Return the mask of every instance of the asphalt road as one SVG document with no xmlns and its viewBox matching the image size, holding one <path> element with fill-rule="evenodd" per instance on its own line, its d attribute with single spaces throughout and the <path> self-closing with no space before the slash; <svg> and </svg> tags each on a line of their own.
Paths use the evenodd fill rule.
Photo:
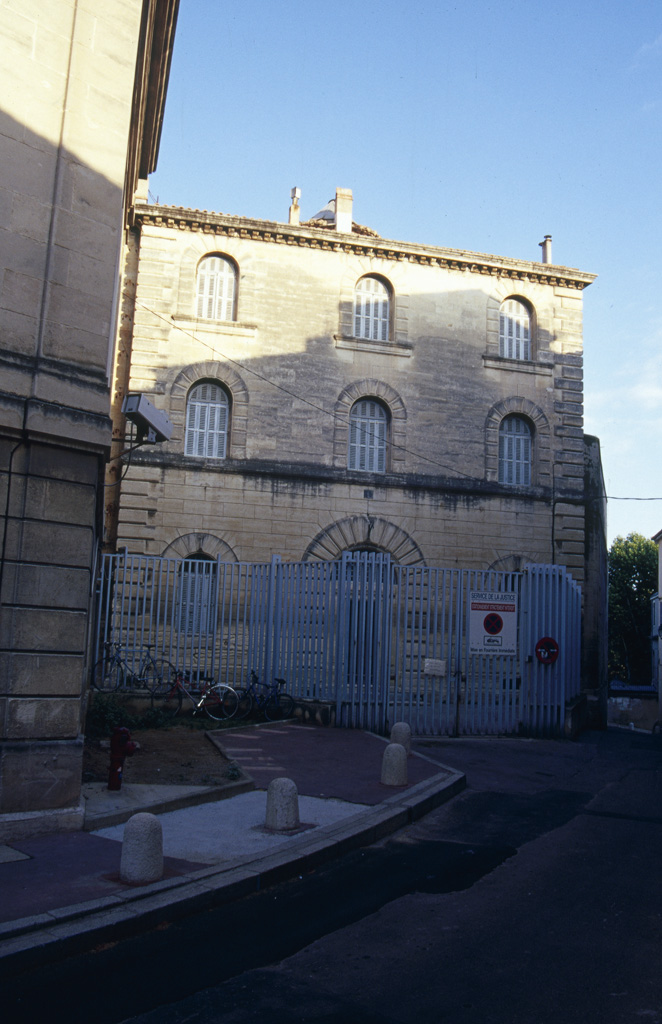
<svg viewBox="0 0 662 1024">
<path fill-rule="evenodd" d="M 662 1023 L 662 871 L 662 740 L 628 731 L 586 735 L 577 743 L 496 739 L 419 741 L 416 748 L 466 772 L 469 786 L 459 797 L 393 837 L 317 871 L 212 912 L 163 926 L 152 933 L 111 946 L 13 981 L 1 994 L 7 1020 L 158 1024 L 199 1024 L 381 1022 L 516 1024 Z M 42 1010 L 45 992 L 50 1012 Z"/>
</svg>

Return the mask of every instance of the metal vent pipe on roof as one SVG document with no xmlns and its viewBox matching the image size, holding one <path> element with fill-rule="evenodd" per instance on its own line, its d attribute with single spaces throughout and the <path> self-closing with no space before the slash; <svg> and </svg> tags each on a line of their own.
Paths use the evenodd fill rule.
<svg viewBox="0 0 662 1024">
<path fill-rule="evenodd" d="M 545 235 L 543 241 L 539 244 L 542 250 L 542 264 L 552 264 L 552 235 Z"/>
</svg>

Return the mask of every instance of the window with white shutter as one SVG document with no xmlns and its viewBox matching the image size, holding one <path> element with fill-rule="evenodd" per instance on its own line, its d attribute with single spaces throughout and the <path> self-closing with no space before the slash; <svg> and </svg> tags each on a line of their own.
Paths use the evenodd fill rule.
<svg viewBox="0 0 662 1024">
<path fill-rule="evenodd" d="M 378 341 L 388 341 L 390 333 L 390 296 L 389 291 L 384 282 L 375 277 L 368 276 L 360 279 L 355 287 L 354 300 L 354 334 L 356 338 Z"/>
<path fill-rule="evenodd" d="M 510 485 L 528 486 L 531 482 L 531 467 L 532 443 L 531 428 L 526 420 L 518 416 L 508 416 L 501 422 L 499 430 L 499 457 L 498 461 L 499 477 L 499 482 Z"/>
<path fill-rule="evenodd" d="M 189 393 L 187 402 L 186 419 L 185 454 L 193 457 L 224 459 L 226 454 L 229 414 L 229 400 L 223 388 L 219 385 L 212 382 L 204 382 L 195 386 Z"/>
<path fill-rule="evenodd" d="M 182 563 L 180 571 L 179 626 L 181 632 L 194 635 L 212 634 L 215 628 L 217 595 L 216 576 L 216 563 L 201 553 L 188 558 Z"/>
<path fill-rule="evenodd" d="M 499 351 L 501 356 L 512 359 L 521 360 L 531 360 L 531 319 L 529 310 L 525 304 L 515 299 L 507 299 L 501 305 L 500 310 L 499 333 Z"/>
<path fill-rule="evenodd" d="M 351 409 L 349 419 L 349 433 L 348 466 L 349 470 L 361 470 L 371 472 L 382 473 L 386 472 L 386 456 L 388 417 L 386 412 L 379 402 L 371 399 L 360 399 Z"/>
<path fill-rule="evenodd" d="M 219 256 L 209 256 L 202 259 L 198 267 L 197 285 L 196 315 L 200 318 L 227 321 L 235 320 L 236 269 L 234 263 L 229 259 Z"/>
</svg>

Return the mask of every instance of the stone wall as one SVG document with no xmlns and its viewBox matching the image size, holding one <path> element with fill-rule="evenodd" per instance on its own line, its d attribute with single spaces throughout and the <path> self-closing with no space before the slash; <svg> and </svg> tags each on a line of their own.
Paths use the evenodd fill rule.
<svg viewBox="0 0 662 1024">
<path fill-rule="evenodd" d="M 138 209 L 141 232 L 129 388 L 144 393 L 170 416 L 175 429 L 170 443 L 137 453 L 123 485 L 118 542 L 132 551 L 154 554 L 226 551 L 229 558 L 264 561 L 276 552 L 287 559 L 334 556 L 347 546 L 373 545 L 391 551 L 396 558 L 448 566 L 517 568 L 526 560 L 563 563 L 580 583 L 585 583 L 585 523 L 581 290 L 593 278 L 576 271 L 447 250 L 362 239 L 338 241 L 334 233 L 160 207 Z M 229 457 L 224 460 L 186 458 L 183 448 L 187 391 L 200 379 L 220 379 L 232 399 Z M 392 443 L 385 475 L 347 471 L 348 417 L 352 403 L 363 395 L 377 396 L 390 411 Z M 208 253 L 223 253 L 239 267 L 236 321 L 220 322 L 195 318 L 195 280 L 198 261 Z M 351 313 L 354 284 L 363 274 L 377 274 L 391 284 L 395 298 L 391 341 L 377 343 L 353 338 Z M 498 426 L 509 412 L 526 416 L 534 429 L 533 481 L 529 488 L 509 488 L 498 483 Z M 532 359 L 522 363 L 499 356 L 498 327 L 500 302 L 511 295 L 529 302 L 534 322 Z"/>
<path fill-rule="evenodd" d="M 140 94 L 140 76 L 149 74 L 149 55 L 140 54 L 140 73 L 136 75 L 141 33 L 148 39 L 159 16 L 154 0 L 128 0 L 115 6 L 96 0 L 77 5 L 66 0 L 4 5 L 0 10 L 0 30 L 3 40 L 3 112 L 0 116 L 0 155 L 3 171 L 0 187 L 0 496 L 2 548 L 0 646 L 0 833 L 80 825 L 81 731 L 87 675 L 86 656 L 95 561 L 102 523 L 103 467 L 110 447 L 109 382 L 115 325 L 119 261 L 125 231 L 125 185 L 129 139 L 137 150 L 143 131 L 132 124 L 134 98 Z"/>
</svg>

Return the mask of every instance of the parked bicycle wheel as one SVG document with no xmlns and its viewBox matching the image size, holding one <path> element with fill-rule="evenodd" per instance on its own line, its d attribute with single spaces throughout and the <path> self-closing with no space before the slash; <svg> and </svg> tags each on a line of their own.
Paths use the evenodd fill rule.
<svg viewBox="0 0 662 1024">
<path fill-rule="evenodd" d="M 252 712 L 254 703 L 253 698 L 249 691 L 243 689 L 239 689 L 235 691 L 238 698 L 238 705 L 234 717 L 237 719 L 243 719 L 248 717 Z"/>
<path fill-rule="evenodd" d="M 167 694 L 175 687 L 177 675 L 177 670 L 170 662 L 164 659 L 150 660 L 145 667 L 144 674 L 145 684 L 147 688 L 155 697 L 160 698 Z"/>
<path fill-rule="evenodd" d="M 183 701 L 183 695 L 181 689 L 175 685 L 169 692 L 158 695 L 158 704 L 156 706 L 167 717 L 174 717 L 178 715 L 181 710 Z"/>
<path fill-rule="evenodd" d="M 124 681 L 124 669 L 120 661 L 113 657 L 107 657 L 98 660 L 93 668 L 90 681 L 93 688 L 103 692 L 115 692 L 121 687 Z"/>
<path fill-rule="evenodd" d="M 291 717 L 294 709 L 294 700 L 290 695 L 282 693 L 270 695 L 264 707 L 265 717 L 270 721 L 274 721 L 283 720 Z"/>
<path fill-rule="evenodd" d="M 179 684 L 179 674 L 174 666 L 165 661 L 156 661 L 156 677 L 152 694 L 152 699 L 158 701 L 158 706 L 166 716 L 173 717 L 177 715 L 182 708 L 183 694 Z"/>
<path fill-rule="evenodd" d="M 222 684 L 213 684 L 207 691 L 204 697 L 203 706 L 206 713 L 213 719 L 218 720 L 222 720 L 233 717 L 236 714 L 238 706 L 238 693 L 232 688 Z"/>
</svg>

